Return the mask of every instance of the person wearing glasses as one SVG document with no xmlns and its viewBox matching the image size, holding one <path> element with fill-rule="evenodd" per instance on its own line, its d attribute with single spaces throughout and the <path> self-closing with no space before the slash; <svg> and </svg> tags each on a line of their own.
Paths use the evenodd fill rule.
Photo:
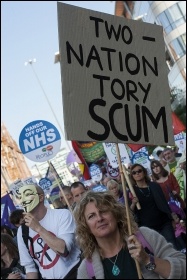
<svg viewBox="0 0 187 280">
<path fill-rule="evenodd" d="M 155 182 L 151 182 L 146 169 L 142 165 L 138 164 L 134 164 L 131 168 L 130 176 L 136 195 L 136 197 L 132 199 L 132 203 L 129 208 L 133 211 L 136 221 L 139 226 L 145 226 L 155 230 L 165 237 L 168 242 L 172 243 L 175 249 L 177 249 L 176 239 L 175 237 L 174 230 L 172 224 L 172 218 L 171 211 L 161 188 L 159 184 Z M 136 207 L 137 201 L 139 201 L 141 208 L 139 211 Z"/>
<path fill-rule="evenodd" d="M 180 187 L 176 178 L 173 174 L 174 173 L 170 173 L 165 169 L 164 168 L 160 162 L 156 160 L 152 160 L 151 163 L 152 177 L 154 181 L 158 183 L 161 187 L 165 197 L 167 201 L 170 201 L 170 195 L 179 200 L 182 209 L 185 210 L 185 206 L 186 207 L 184 202 L 180 195 Z"/>
</svg>

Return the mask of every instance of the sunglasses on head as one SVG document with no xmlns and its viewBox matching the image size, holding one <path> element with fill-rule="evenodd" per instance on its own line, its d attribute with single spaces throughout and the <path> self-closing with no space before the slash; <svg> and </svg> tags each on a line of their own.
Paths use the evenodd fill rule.
<svg viewBox="0 0 187 280">
<path fill-rule="evenodd" d="M 144 171 L 141 169 L 136 170 L 138 171 L 132 171 L 132 175 L 134 175 L 142 173 Z"/>
</svg>

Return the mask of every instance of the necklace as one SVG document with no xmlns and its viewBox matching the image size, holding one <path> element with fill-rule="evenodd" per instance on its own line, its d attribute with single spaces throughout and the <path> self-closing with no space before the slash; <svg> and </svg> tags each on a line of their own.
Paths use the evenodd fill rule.
<svg viewBox="0 0 187 280">
<path fill-rule="evenodd" d="M 145 192 L 140 188 L 138 186 L 138 190 L 142 193 L 144 197 L 149 197 L 150 195 L 150 188 L 149 187 L 147 188 L 142 188 L 147 191 Z"/>
<path fill-rule="evenodd" d="M 109 258 L 107 259 L 113 264 L 112 273 L 115 277 L 116 276 L 119 275 L 120 271 L 119 267 L 116 265 L 116 263 L 118 256 L 119 252 L 116 256 L 116 258 L 114 262 Z"/>
</svg>

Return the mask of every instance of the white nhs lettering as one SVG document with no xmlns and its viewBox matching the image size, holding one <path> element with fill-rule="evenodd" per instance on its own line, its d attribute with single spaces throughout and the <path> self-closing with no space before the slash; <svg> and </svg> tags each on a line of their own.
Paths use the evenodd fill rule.
<svg viewBox="0 0 187 280">
<path fill-rule="evenodd" d="M 25 139 L 23 140 L 25 151 L 26 152 L 33 150 L 35 150 L 34 149 L 53 141 L 56 139 L 56 134 L 54 133 L 54 129 L 48 129 L 47 131 L 39 133 L 35 135 L 30 137 L 29 139 Z"/>
</svg>

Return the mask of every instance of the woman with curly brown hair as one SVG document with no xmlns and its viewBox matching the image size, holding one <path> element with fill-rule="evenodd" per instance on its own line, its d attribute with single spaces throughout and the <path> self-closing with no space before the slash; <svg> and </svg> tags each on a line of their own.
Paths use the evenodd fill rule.
<svg viewBox="0 0 187 280">
<path fill-rule="evenodd" d="M 24 272 L 25 274 L 24 268 L 20 265 L 19 260 L 19 254 L 17 246 L 11 236 L 5 233 L 1 233 L 1 279 L 22 279 L 24 276 Z"/>
<path fill-rule="evenodd" d="M 130 213 L 131 224 L 133 235 L 129 236 L 127 218 L 125 208 L 123 204 L 117 202 L 115 198 L 110 194 L 106 192 L 96 192 L 88 191 L 83 196 L 79 204 L 77 204 L 74 214 L 77 226 L 76 229 L 77 241 L 81 248 L 84 258 L 78 270 L 78 274 L 77 279 L 88 279 L 92 278 L 101 279 L 138 279 L 135 263 L 135 260 L 139 262 L 142 274 L 144 279 L 157 279 L 161 278 L 180 279 L 185 279 L 186 274 L 185 255 L 175 250 L 160 234 L 155 231 L 145 227 L 138 228 Z M 148 243 L 152 245 L 154 257 L 146 252 L 136 235 L 139 230 Z M 90 275 L 90 264 L 92 267 L 94 275 Z"/>
</svg>

